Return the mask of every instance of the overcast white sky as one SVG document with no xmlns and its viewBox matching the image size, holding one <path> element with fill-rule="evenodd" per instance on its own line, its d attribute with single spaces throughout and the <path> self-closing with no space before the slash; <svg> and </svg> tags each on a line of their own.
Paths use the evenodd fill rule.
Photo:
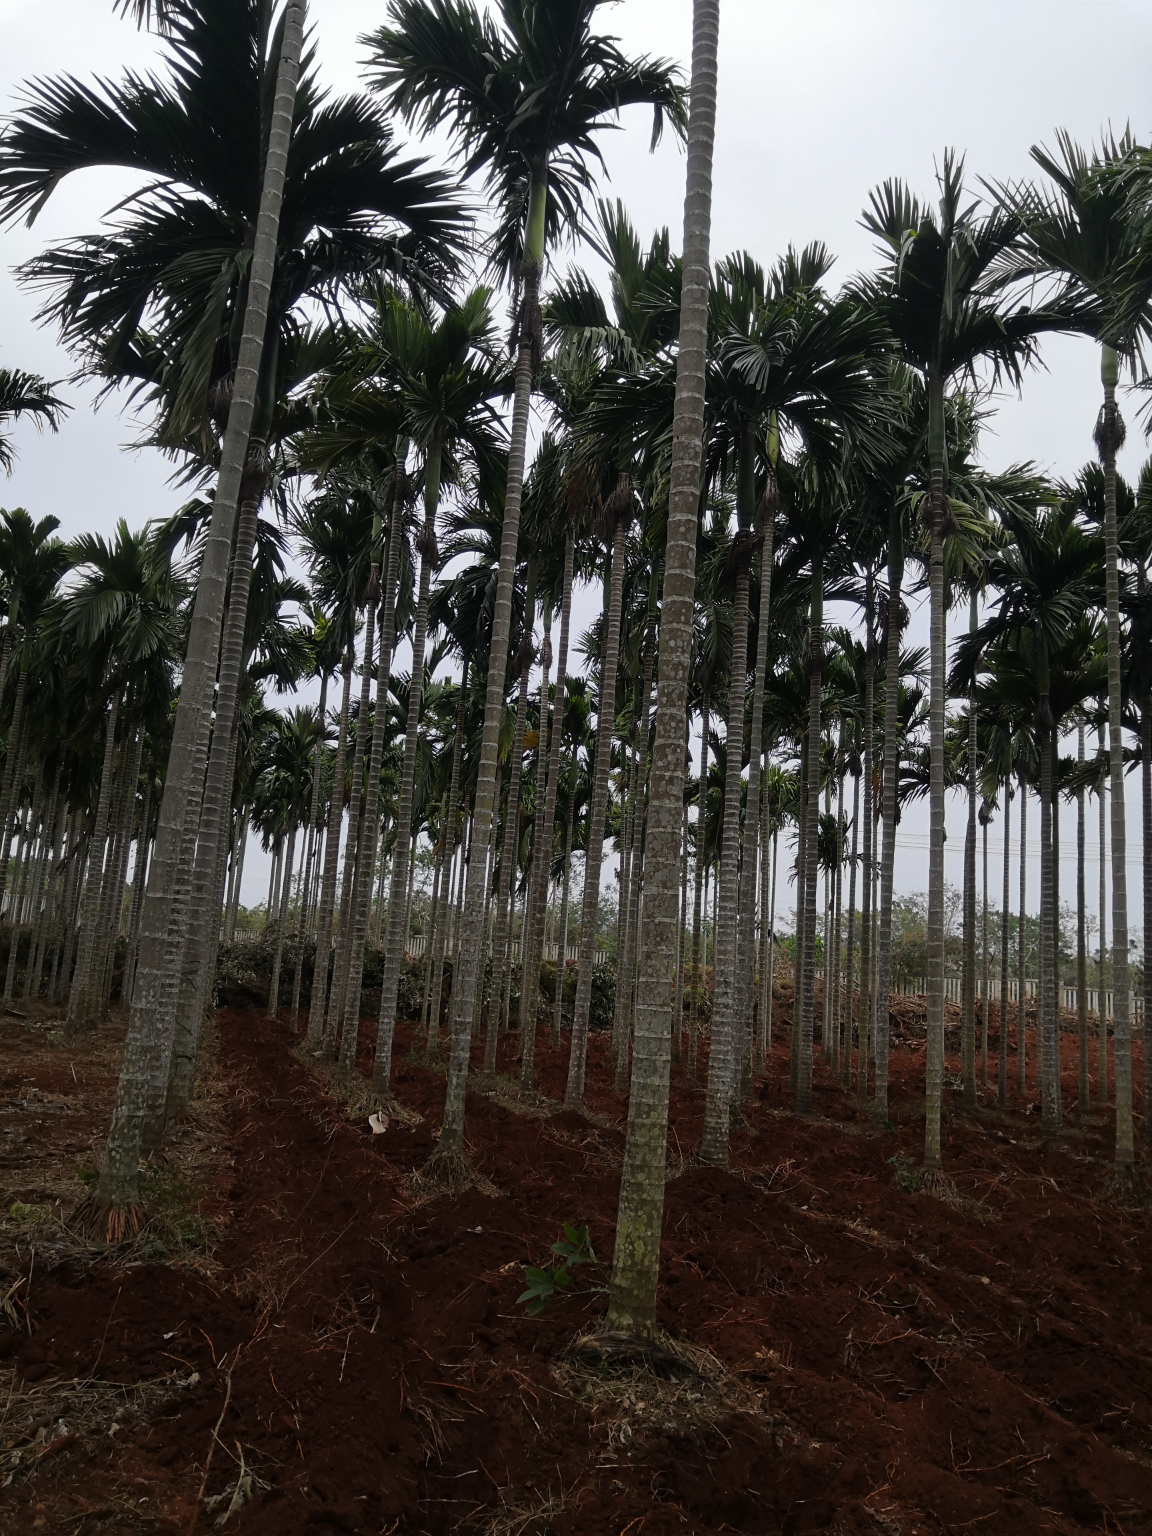
<svg viewBox="0 0 1152 1536">
<path fill-rule="evenodd" d="M 870 188 L 888 177 L 902 177 L 925 198 L 934 194 L 933 168 L 946 145 L 965 151 L 972 185 L 1029 175 L 1029 148 L 1063 126 L 1083 142 L 1128 125 L 1146 142 L 1152 129 L 1148 70 L 1152 52 L 1152 8 L 1143 0 L 724 0 L 721 9 L 720 71 L 713 221 L 713 254 L 746 248 L 767 264 L 788 244 L 823 239 L 839 258 L 833 277 L 843 279 L 873 261 L 869 238 L 857 222 Z M 112 401 L 93 413 L 82 389 L 67 386 L 76 409 L 56 439 L 18 430 L 20 458 L 0 502 L 60 516 L 64 534 L 109 529 L 120 515 L 136 526 L 178 504 L 163 461 L 153 451 L 124 452 L 134 427 Z M 114 15 L 110 0 L 0 0 L 0 96 L 8 112 L 31 76 L 70 72 L 82 78 L 148 66 L 156 43 Z M 1071 475 L 1089 455 L 1099 393 L 1096 350 L 1086 341 L 1058 339 L 1045 343 L 1045 369 L 1028 378 L 1022 396 L 1002 399 L 984 449 L 992 468 L 1028 458 L 1056 474 Z M 0 362 L 64 379 L 70 363 L 52 336 L 35 324 L 36 298 L 17 286 L 11 269 L 46 243 L 91 229 L 127 187 L 119 175 L 92 173 L 65 182 L 33 228 L 0 230 Z M 637 112 L 603 142 L 611 180 L 605 190 L 624 199 L 642 236 L 665 223 L 680 243 L 684 162 L 674 143 L 647 154 L 649 117 Z M 385 16 L 384 0 L 311 0 L 310 13 L 325 82 L 339 91 L 356 89 L 363 55 L 358 38 Z M 689 65 L 692 0 L 623 0 L 602 13 L 629 51 L 661 53 Z M 897 878 L 904 890 L 925 884 L 925 827 L 915 809 L 905 817 Z M 964 808 L 950 807 L 949 877 L 959 883 Z M 1131 430 L 1121 468 L 1134 476 L 1147 450 L 1142 431 Z M 262 899 L 267 877 L 249 851 L 245 899 Z M 1128 877 L 1133 929 L 1141 921 L 1138 867 Z M 1138 829 L 1139 801 L 1130 792 L 1130 825 Z M 590 593 L 581 607 L 589 617 L 597 603 Z M 1063 847 L 1072 848 L 1071 816 Z"/>
</svg>

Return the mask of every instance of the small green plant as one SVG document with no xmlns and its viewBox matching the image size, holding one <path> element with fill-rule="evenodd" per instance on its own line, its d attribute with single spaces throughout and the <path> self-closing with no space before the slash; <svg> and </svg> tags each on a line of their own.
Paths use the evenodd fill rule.
<svg viewBox="0 0 1152 1536">
<path fill-rule="evenodd" d="M 906 1192 L 917 1192 L 923 1188 L 923 1171 L 911 1157 L 892 1156 L 887 1162 L 895 1168 L 894 1181 L 896 1187 Z"/>
<path fill-rule="evenodd" d="M 16 1201 L 10 1206 L 8 1214 L 10 1219 L 17 1222 L 27 1224 L 41 1223 L 49 1219 L 51 1212 L 51 1207 L 44 1205 L 37 1205 Z"/>
<path fill-rule="evenodd" d="M 529 1315 L 534 1316 L 542 1312 L 549 1302 L 558 1298 L 562 1292 L 571 1292 L 573 1285 L 573 1271 L 578 1265 L 589 1263 L 599 1269 L 586 1225 L 575 1226 L 565 1222 L 562 1238 L 551 1246 L 552 1263 L 544 1268 L 525 1266 L 526 1289 L 517 1299 L 517 1304 L 525 1304 Z"/>
</svg>

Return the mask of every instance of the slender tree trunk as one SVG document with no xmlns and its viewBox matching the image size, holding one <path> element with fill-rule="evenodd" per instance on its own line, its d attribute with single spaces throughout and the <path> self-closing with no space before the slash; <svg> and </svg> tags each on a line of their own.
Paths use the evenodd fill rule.
<svg viewBox="0 0 1152 1536">
<path fill-rule="evenodd" d="M 856 757 L 853 792 L 852 835 L 849 880 L 849 901 L 846 940 L 845 1013 L 844 1035 L 841 1064 L 841 1083 L 846 1092 L 850 1088 L 853 1056 L 854 986 L 856 897 L 860 788 L 860 762 Z"/>
<path fill-rule="evenodd" d="M 873 747 L 875 736 L 874 693 L 874 643 L 872 625 L 872 577 L 869 571 L 867 607 L 867 654 L 865 662 L 864 751 L 863 796 L 863 846 L 860 983 L 857 1066 L 857 1102 L 861 1114 L 867 1109 L 870 1050 L 870 1017 L 874 992 L 873 960 L 874 956 L 875 874 L 873 853 L 877 828 L 874 803 Z"/>
<path fill-rule="evenodd" d="M 1010 772 L 1005 774 L 1003 785 L 1003 829 L 1002 896 L 1000 938 L 1000 996 L 998 1014 L 998 1105 L 1003 1111 L 1007 1106 L 1007 1070 L 1009 979 L 1010 910 L 1010 864 L 1012 784 Z"/>
<path fill-rule="evenodd" d="M 942 1169 L 940 1125 L 944 1062 L 944 896 L 945 781 L 944 776 L 946 693 L 945 669 L 946 651 L 944 587 L 944 395 L 942 378 L 934 372 L 929 377 L 931 490 L 931 532 L 929 566 L 930 604 L 930 715 L 929 878 L 927 934 L 927 980 L 926 1101 L 924 1175 L 930 1188 L 939 1181 Z"/>
<path fill-rule="evenodd" d="M 500 860 L 492 981 L 487 1016 L 483 1074 L 484 1085 L 491 1086 L 496 1074 L 498 1037 L 504 1002 L 506 977 L 510 988 L 512 964 L 512 919 L 514 908 L 515 875 L 519 840 L 519 810 L 528 681 L 532 657 L 531 627 L 534 623 L 535 564 L 529 561 L 525 606 L 525 637 L 520 656 L 520 674 L 513 740 L 509 766 L 509 781 Z"/>
<path fill-rule="evenodd" d="M 1142 1033 L 1144 1056 L 1144 1103 L 1143 1136 L 1146 1144 L 1152 1141 L 1152 689 L 1143 702 L 1140 721 L 1141 733 L 1142 848 L 1143 913 L 1143 1008 Z"/>
<path fill-rule="evenodd" d="M 121 695 L 117 692 L 112 698 L 106 726 L 104 753 L 94 830 L 92 838 L 89 875 L 85 886 L 80 928 L 79 952 L 71 990 L 66 1027 L 66 1039 L 94 1023 L 92 985 L 95 966 L 103 867 L 108 841 L 108 827 L 113 781 L 115 739 Z"/>
<path fill-rule="evenodd" d="M 569 1109 L 583 1106 L 587 1044 L 597 937 L 597 922 L 615 709 L 616 680 L 619 658 L 626 532 L 631 513 L 631 489 L 620 486 L 621 502 L 627 495 L 627 512 L 621 505 L 616 509 L 611 556 L 605 583 L 605 632 L 597 722 L 595 767 L 585 859 L 584 893 L 582 902 L 578 974 L 565 1102 Z M 670 992 L 666 1004 L 672 1005 Z"/>
<path fill-rule="evenodd" d="M 823 644 L 823 574 L 818 563 L 813 568 L 809 658 L 809 709 L 807 745 L 803 891 L 803 955 L 799 991 L 799 1009 L 794 1008 L 794 1033 L 798 1022 L 800 1033 L 795 1055 L 797 1071 L 797 1113 L 811 1113 L 813 1064 L 812 1048 L 815 959 L 815 912 L 818 863 L 819 800 L 822 734 L 821 699 L 824 657 Z M 864 1016 L 862 995 L 861 1030 Z"/>
<path fill-rule="evenodd" d="M 275 1020 L 278 1012 L 279 990 L 284 943 L 291 896 L 291 889 L 298 825 L 293 820 L 288 835 L 285 868 L 278 914 L 274 955 L 268 1005 L 268 1016 Z"/>
<path fill-rule="evenodd" d="M 561 744 L 566 700 L 566 674 L 570 633 L 574 559 L 574 538 L 570 531 L 566 537 L 562 583 L 561 618 L 543 813 L 539 842 L 540 860 L 536 856 L 536 840 L 534 835 L 534 865 L 542 861 L 542 878 L 533 885 L 534 899 L 533 919 L 529 936 L 530 952 L 526 958 L 523 1012 L 531 1027 L 528 1033 L 522 1033 L 521 1085 L 525 1091 L 531 1090 L 534 1067 L 535 1031 L 540 979 L 540 929 L 546 904 L 553 842 Z M 543 733 L 543 712 L 540 727 Z"/>
<path fill-rule="evenodd" d="M 893 505 L 889 520 L 888 561 L 888 602 L 882 759 L 881 814 L 884 830 L 880 877 L 879 920 L 877 934 L 877 984 L 880 1001 L 875 1047 L 874 1112 L 879 1121 L 888 1119 L 889 1000 L 892 989 L 892 921 L 895 852 L 898 820 L 900 648 L 904 615 L 902 588 L 904 565 L 903 533 L 900 507 Z"/>
<path fill-rule="evenodd" d="M 449 867 L 455 854 L 456 823 L 457 819 L 464 724 L 468 693 L 470 658 L 466 658 L 462 667 L 460 690 L 454 737 L 451 775 L 446 820 Z M 436 938 L 434 962 L 434 973 L 426 1047 L 426 1060 L 432 1060 L 437 1047 L 440 1019 L 445 950 L 452 917 L 452 888 L 450 882 L 448 903 L 445 909 L 445 919 Z M 457 877 L 460 894 L 463 890 L 463 839 L 460 840 L 461 855 Z"/>
<path fill-rule="evenodd" d="M 967 757 L 967 816 L 964 851 L 963 926 L 963 992 L 961 1034 L 962 1101 L 966 1109 L 973 1110 L 977 1105 L 975 1031 L 976 956 L 975 952 L 976 904 L 977 780 L 977 729 L 975 689 L 969 694 Z M 974 589 L 970 601 L 969 634 L 978 628 L 977 596 Z"/>
<path fill-rule="evenodd" d="M 153 1057 L 164 1042 L 154 1040 L 155 1021 L 162 1008 L 172 950 L 169 903 L 191 795 L 199 792 L 204 759 L 200 748 L 212 700 L 232 536 L 254 415 L 276 253 L 279 221 L 303 36 L 305 0 L 291 0 L 286 12 L 240 350 L 213 509 L 198 586 L 141 929 L 138 983 L 123 1053 L 116 1101 L 96 1195 L 97 1204 L 108 1212 L 104 1234 L 117 1241 L 128 1226 L 135 1230 L 139 1150 Z"/>
<path fill-rule="evenodd" d="M 688 804 L 685 798 L 682 820 L 681 843 L 681 884 L 679 912 L 680 916 L 677 934 L 677 970 L 672 1019 L 672 1059 L 678 1066 L 683 1058 L 683 1014 L 685 939 L 687 912 L 688 841 Z M 685 773 L 689 772 L 690 765 L 686 764 Z"/>
<path fill-rule="evenodd" d="M 1027 786 L 1022 773 L 1020 783 L 1021 806 L 1020 813 L 1019 908 L 1018 931 L 1018 994 L 1017 1017 L 1017 1091 L 1022 1094 L 1026 1091 L 1027 1017 L 1026 977 L 1027 969 Z"/>
<path fill-rule="evenodd" d="M 651 875 L 646 887 L 643 957 L 635 1031 L 633 1074 L 607 1322 L 610 1328 L 654 1332 L 666 1161 L 669 1072 L 669 1014 L 674 986 L 674 930 L 677 898 L 675 853 L 681 819 L 684 772 L 683 731 L 687 712 L 694 598 L 707 331 L 712 152 L 714 143 L 719 0 L 695 0 L 681 313 L 672 447 L 656 725 L 649 808 L 648 861 Z"/>
<path fill-rule="evenodd" d="M 747 681 L 748 599 L 751 540 L 738 533 L 731 557 L 736 565 L 733 605 L 732 654 L 727 728 L 724 797 L 724 832 L 717 882 L 717 924 L 714 942 L 713 1008 L 701 1159 L 718 1166 L 728 1166 L 730 1108 L 737 1085 L 737 1068 L 742 1030 L 736 1015 L 741 993 L 736 977 L 738 912 L 740 896 L 741 808 L 744 714 Z M 814 655 L 817 646 L 814 621 Z"/>
<path fill-rule="evenodd" d="M 1085 851 L 1086 845 L 1086 814 L 1084 790 L 1081 786 L 1077 792 L 1077 943 L 1076 966 L 1077 994 L 1078 1074 L 1077 1111 L 1082 1116 L 1090 1113 L 1090 1094 L 1088 1056 L 1087 1006 L 1087 952 L 1086 879 Z M 1082 722 L 1078 728 L 1077 756 L 1078 766 L 1085 763 L 1085 730 Z"/>
<path fill-rule="evenodd" d="M 409 873 L 412 808 L 421 711 L 431 575 L 440 562 L 434 533 L 440 493 L 441 447 L 436 444 L 428 448 L 425 470 L 425 519 L 419 542 L 420 566 L 416 621 L 412 647 L 412 664 L 407 723 L 388 909 L 388 920 L 375 1060 L 372 1079 L 374 1091 L 385 1099 L 390 1098 L 392 1057 L 399 977 L 407 948 L 408 908 L 404 895 Z M 351 1071 L 354 1059 L 345 1050 L 345 1070 Z"/>
<path fill-rule="evenodd" d="M 1040 1080 L 1043 1135 L 1054 1137 L 1059 1128 L 1057 1063 L 1055 1053 L 1057 971 L 1054 950 L 1055 927 L 1053 865 L 1053 821 L 1052 729 L 1050 723 L 1042 723 L 1039 731 L 1041 836 L 1040 961 L 1040 991 L 1038 1021 L 1038 1073 Z M 1051 720 L 1046 690 L 1040 696 L 1040 713 Z"/>
<path fill-rule="evenodd" d="M 1111 855 L 1113 1024 L 1116 1119 L 1115 1167 L 1117 1180 L 1123 1185 L 1131 1181 L 1134 1156 L 1129 1000 L 1126 812 L 1124 786 L 1118 527 L 1116 496 L 1116 456 L 1121 425 L 1115 399 L 1118 365 L 1116 353 L 1108 346 L 1102 347 L 1101 374 L 1105 397 L 1100 423 L 1105 489 L 1105 514 L 1109 767 L 1111 786 Z"/>
<path fill-rule="evenodd" d="M 688 1079 L 693 1085 L 697 1079 L 697 1065 L 699 1010 L 703 981 L 701 946 L 702 932 L 702 898 L 705 864 L 708 752 L 709 694 L 705 684 L 701 704 L 702 725 L 701 735 L 700 771 L 694 839 L 694 899 L 692 941 L 692 987 L 689 1009 Z"/>
<path fill-rule="evenodd" d="M 989 904 L 988 893 L 988 833 L 989 817 L 986 805 L 982 806 L 980 816 L 982 839 L 982 875 L 981 888 L 982 906 L 981 929 L 981 1083 L 984 1088 L 988 1087 L 989 1067 L 989 966 L 988 933 Z"/>
<path fill-rule="evenodd" d="M 313 1051 L 320 1046 L 324 1031 L 332 947 L 341 822 L 343 815 L 343 796 L 354 652 L 354 642 L 350 640 L 343 665 L 342 701 L 330 798 L 328 822 L 318 914 L 312 992 L 306 1038 L 308 1048 Z"/>
<path fill-rule="evenodd" d="M 842 1044 L 840 1028 L 841 922 L 844 816 L 844 764 L 847 725 L 845 721 L 841 728 L 836 819 L 835 860 L 835 880 L 832 947 L 825 959 L 825 985 L 827 989 L 829 973 L 833 980 L 833 996 L 829 1016 L 832 1037 L 829 1058 L 830 1071 L 839 1073 Z"/>
<path fill-rule="evenodd" d="M 27 679 L 27 667 L 19 672 L 12 716 L 8 734 L 8 744 L 2 793 L 0 797 L 0 910 L 2 910 L 7 884 L 9 867 L 9 854 L 15 814 L 18 810 L 22 791 L 27 735 L 24 713 Z"/>
<path fill-rule="evenodd" d="M 561 1041 L 564 985 L 566 965 L 569 911 L 571 854 L 575 805 L 575 788 L 569 795 L 566 822 L 563 867 L 563 887 L 558 937 L 555 1004 L 553 1037 L 555 1046 L 559 1048 Z"/>
</svg>

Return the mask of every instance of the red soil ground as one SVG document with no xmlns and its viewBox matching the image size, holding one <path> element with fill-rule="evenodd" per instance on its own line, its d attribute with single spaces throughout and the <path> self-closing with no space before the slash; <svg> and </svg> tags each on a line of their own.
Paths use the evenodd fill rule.
<svg viewBox="0 0 1152 1536">
<path fill-rule="evenodd" d="M 13 1368 L 8 1408 L 57 1383 L 112 1383 L 157 1385 L 153 1406 L 75 1429 L 49 1424 L 0 1489 L 0 1530 L 206 1532 L 221 1515 L 196 1503 L 236 1485 L 240 1458 L 257 1479 L 254 1498 L 225 1525 L 253 1536 L 323 1533 L 664 1536 L 676 1533 L 1152 1532 L 1152 1249 L 1148 1216 L 1104 1203 L 1111 1129 L 1105 1116 L 1069 1123 L 1057 1146 L 1043 1147 L 1031 1099 L 966 1115 L 949 1089 L 943 1137 L 956 1203 L 898 1187 L 899 1159 L 919 1159 L 923 1057 L 912 1040 L 893 1051 L 892 1129 L 866 1123 L 822 1067 L 810 1119 L 789 1114 L 786 1048 L 777 1046 L 724 1172 L 691 1163 L 702 1127 L 702 1097 L 675 1071 L 660 1310 L 662 1328 L 716 1357 L 697 1387 L 601 1377 L 564 1362 L 567 1346 L 604 1308 L 581 1270 L 581 1294 L 530 1319 L 517 1303 L 525 1263 L 542 1263 L 564 1220 L 587 1222 L 599 1260 L 609 1261 L 626 1113 L 593 1036 L 588 1120 L 571 1112 L 525 1115 L 503 1099 L 468 1095 L 468 1138 L 481 1183 L 457 1195 L 418 1196 L 409 1180 L 435 1143 L 445 1079 L 398 1052 L 396 1098 L 423 1118 L 373 1137 L 364 1117 L 345 1118 L 309 1065 L 292 1056 L 287 1029 L 252 1010 L 221 1013 L 216 1062 L 218 1129 L 194 1122 L 184 1139 L 203 1153 L 196 1199 L 215 1236 L 210 1259 L 117 1261 L 46 1249 L 0 1346 Z M 67 1117 L 70 1091 L 107 1104 L 113 1065 L 28 1051 L 27 1031 L 9 1023 L 0 1032 L 3 1085 Z M 559 1100 L 567 1057 L 540 1038 L 542 1091 Z M 1065 1040 L 1065 1105 L 1075 1100 L 1074 1042 Z M 12 1432 L 0 1426 L 0 1455 L 12 1460 Z"/>
</svg>

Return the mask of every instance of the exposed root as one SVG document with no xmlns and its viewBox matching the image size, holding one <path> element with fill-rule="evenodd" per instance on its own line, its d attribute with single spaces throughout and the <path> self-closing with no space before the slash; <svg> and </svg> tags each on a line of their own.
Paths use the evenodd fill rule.
<svg viewBox="0 0 1152 1536">
<path fill-rule="evenodd" d="M 949 1205 L 957 1206 L 959 1195 L 953 1179 L 941 1169 L 922 1169 L 919 1187 L 920 1192 L 932 1195 Z"/>
<path fill-rule="evenodd" d="M 664 1380 L 704 1379 L 704 1373 L 681 1351 L 667 1341 L 632 1332 L 606 1331 L 579 1336 L 567 1351 L 571 1357 L 585 1367 L 601 1369 L 626 1370 L 641 1368 Z"/>
<path fill-rule="evenodd" d="M 426 1194 L 461 1191 L 475 1181 L 475 1173 L 468 1157 L 462 1148 L 448 1148 L 438 1144 L 423 1166 L 413 1174 L 411 1183 L 417 1192 Z"/>
<path fill-rule="evenodd" d="M 1144 1169 L 1134 1164 L 1113 1166 L 1104 1182 L 1104 1199 L 1120 1208 L 1137 1209 L 1147 1206 L 1149 1202 L 1149 1189 L 1147 1176 Z"/>
<path fill-rule="evenodd" d="M 116 1246 L 133 1240 L 140 1232 L 142 1208 L 138 1202 L 128 1206 L 117 1205 L 93 1194 L 85 1197 L 74 1211 L 69 1225 L 71 1229 L 94 1242 L 108 1246 Z"/>
</svg>

